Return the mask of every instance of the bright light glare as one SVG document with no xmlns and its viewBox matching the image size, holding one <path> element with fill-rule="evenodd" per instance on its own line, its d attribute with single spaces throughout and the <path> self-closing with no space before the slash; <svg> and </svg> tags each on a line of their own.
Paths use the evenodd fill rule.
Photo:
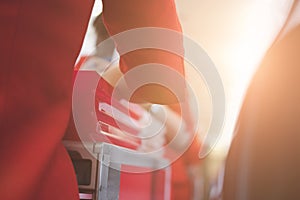
<svg viewBox="0 0 300 200">
<path fill-rule="evenodd" d="M 225 152 L 230 144 L 238 115 L 243 99 L 245 93 L 249 83 L 264 54 L 270 46 L 283 25 L 293 2 L 292 0 L 246 0 L 248 1 L 232 0 L 223 1 L 215 0 L 206 0 L 200 1 L 196 0 L 184 1 L 177 0 L 176 2 L 184 33 L 194 39 L 205 49 L 216 65 L 223 80 L 226 94 L 227 105 L 226 108 L 226 120 L 221 140 L 215 149 Z M 211 115 L 206 115 L 207 119 L 200 122 L 202 129 L 208 130 Z M 204 92 L 198 89 L 199 94 Z"/>
</svg>

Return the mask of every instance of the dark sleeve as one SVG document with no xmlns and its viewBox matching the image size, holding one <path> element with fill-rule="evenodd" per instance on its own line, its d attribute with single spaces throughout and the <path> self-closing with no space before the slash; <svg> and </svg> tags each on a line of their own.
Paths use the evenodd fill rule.
<svg viewBox="0 0 300 200">
<path fill-rule="evenodd" d="M 132 69 L 145 64 L 154 63 L 165 66 L 170 69 L 170 73 L 163 73 L 163 70 L 153 67 L 158 65 L 153 64 L 151 69 L 153 73 L 143 73 L 139 76 L 125 79 L 130 87 L 135 87 L 129 82 L 135 79 L 151 78 L 156 82 L 158 76 L 160 80 L 168 82 L 166 86 L 159 86 L 159 84 L 149 84 L 137 89 L 131 98 L 132 101 L 139 102 L 144 100 L 154 103 L 170 104 L 178 101 L 174 95 L 175 92 L 178 98 L 184 97 L 185 88 L 184 79 L 184 74 L 183 57 L 177 54 L 183 55 L 183 45 L 181 33 L 182 32 L 178 17 L 177 18 L 176 8 L 173 0 L 153 0 L 149 1 L 131 0 L 103 0 L 103 19 L 110 35 L 115 35 L 133 29 L 147 27 L 163 28 L 165 30 L 171 30 L 169 34 L 163 31 L 161 35 L 159 32 L 143 32 L 140 34 L 135 32 L 129 37 L 115 39 L 117 49 L 121 55 L 120 60 L 120 69 L 125 74 Z M 140 45 L 145 43 L 145 48 L 136 49 L 132 51 L 128 52 L 126 50 Z M 147 44 L 147 40 L 153 40 L 150 43 L 159 48 L 146 48 Z M 172 72 L 181 76 L 178 81 L 175 80 Z M 175 49 L 176 53 L 167 50 L 168 48 Z M 161 49 L 159 45 L 163 45 L 166 49 Z M 173 35 L 174 31 L 179 34 Z M 176 91 L 174 91 L 174 85 L 175 83 Z"/>
</svg>

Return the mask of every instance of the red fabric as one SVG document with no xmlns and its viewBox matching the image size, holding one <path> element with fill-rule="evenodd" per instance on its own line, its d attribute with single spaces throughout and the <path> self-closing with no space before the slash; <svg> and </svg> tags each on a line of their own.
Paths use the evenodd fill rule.
<svg viewBox="0 0 300 200">
<path fill-rule="evenodd" d="M 154 0 L 150 1 L 128 0 L 123 4 L 124 0 L 103 0 L 103 19 L 108 31 L 111 36 L 122 32 L 128 30 L 143 27 L 155 27 L 169 29 L 180 32 L 182 32 L 180 24 L 177 16 L 175 4 L 173 0 Z M 155 62 L 171 67 L 180 73 L 184 75 L 183 60 L 181 57 L 168 52 L 155 49 L 142 49 L 140 50 L 134 51 L 121 56 L 120 61 L 120 67 L 122 72 L 126 72 L 134 67 L 141 64 Z M 128 44 L 124 43 L 116 43 L 117 49 L 122 49 Z M 177 47 L 183 51 L 182 41 L 174 41 L 178 43 Z"/>
<path fill-rule="evenodd" d="M 152 185 L 151 185 L 154 180 L 153 179 L 153 174 L 151 173 L 130 173 L 122 172 L 120 176 L 120 188 L 119 199 L 122 200 L 139 199 L 146 200 L 150 200 L 152 196 L 151 193 Z"/>
<path fill-rule="evenodd" d="M 67 0 L 63 1 L 53 0 L 46 1 L 30 0 L 23 1 L 19 0 L 7 0 L 0 3 L 0 25 L 1 29 L 0 36 L 1 40 L 0 51 L 1 64 L 0 83 L 0 177 L 1 199 L 57 199 L 78 199 L 78 194 L 74 172 L 70 160 L 60 142 L 68 122 L 71 105 L 71 94 L 73 67 L 79 52 L 88 21 L 93 2 L 84 0 Z M 167 0 L 146 1 L 132 0 L 104 0 L 104 7 L 106 24 L 116 33 L 132 27 L 132 19 L 139 19 L 137 26 L 159 26 L 181 31 L 176 15 L 173 1 Z M 169 64 L 168 60 L 172 60 L 171 64 L 178 72 L 183 73 L 182 60 L 167 53 L 158 58 L 159 62 Z M 154 50 L 153 59 L 159 53 Z M 128 59 L 133 59 L 129 54 Z M 123 71 L 128 69 L 122 67 Z M 126 66 L 131 66 L 129 62 Z"/>
<path fill-rule="evenodd" d="M 75 175 L 71 162 L 64 148 L 60 142 L 67 125 L 70 110 L 73 67 L 79 52 L 86 29 L 93 2 L 89 1 L 75 0 L 64 1 L 54 0 L 45 1 L 31 0 L 22 1 L 10 0 L 0 2 L 0 25 L 1 29 L 0 36 L 1 40 L 0 51 L 1 68 L 0 101 L 0 177 L 1 199 L 19 200 L 24 199 L 65 199 L 78 199 L 78 194 Z"/>
</svg>

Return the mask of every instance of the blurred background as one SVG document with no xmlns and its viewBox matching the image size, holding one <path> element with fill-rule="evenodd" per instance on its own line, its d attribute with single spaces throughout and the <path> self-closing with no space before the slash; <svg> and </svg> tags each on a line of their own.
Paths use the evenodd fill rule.
<svg viewBox="0 0 300 200">
<path fill-rule="evenodd" d="M 224 1 L 214 0 L 190 0 L 188 1 L 176 0 L 177 11 L 180 19 L 184 34 L 196 42 L 204 49 L 215 64 L 223 82 L 225 90 L 226 100 L 226 118 L 221 137 L 213 151 L 204 161 L 203 170 L 207 185 L 215 177 L 217 172 L 225 158 L 231 141 L 234 134 L 234 130 L 239 111 L 248 85 L 251 78 L 266 51 L 270 46 L 283 26 L 290 10 L 293 0 L 228 0 Z M 212 107 L 209 93 L 205 87 L 205 82 L 188 68 L 186 73 L 189 80 L 199 99 L 200 115 L 198 117 L 200 126 L 199 137 L 202 137 L 209 128 L 210 124 Z M 102 10 L 102 5 L 101 0 L 96 0 L 89 26 L 80 55 L 90 55 L 94 50 L 96 38 L 92 23 L 94 19 Z"/>
</svg>

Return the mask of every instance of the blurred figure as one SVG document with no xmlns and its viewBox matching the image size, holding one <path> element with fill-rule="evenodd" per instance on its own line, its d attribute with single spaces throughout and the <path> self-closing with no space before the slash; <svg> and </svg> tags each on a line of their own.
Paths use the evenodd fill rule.
<svg viewBox="0 0 300 200">
<path fill-rule="evenodd" d="M 294 5 L 286 26 L 278 37 L 279 38 L 268 51 L 252 81 L 239 117 L 239 123 L 237 127 L 237 134 L 233 140 L 226 164 L 223 197 L 224 200 L 269 200 L 300 199 L 300 194 L 299 190 L 300 186 L 300 125 L 299 121 L 300 117 L 300 81 L 299 77 L 300 71 L 300 60 L 299 56 L 300 48 L 300 6 L 299 1 L 295 1 Z"/>
</svg>

